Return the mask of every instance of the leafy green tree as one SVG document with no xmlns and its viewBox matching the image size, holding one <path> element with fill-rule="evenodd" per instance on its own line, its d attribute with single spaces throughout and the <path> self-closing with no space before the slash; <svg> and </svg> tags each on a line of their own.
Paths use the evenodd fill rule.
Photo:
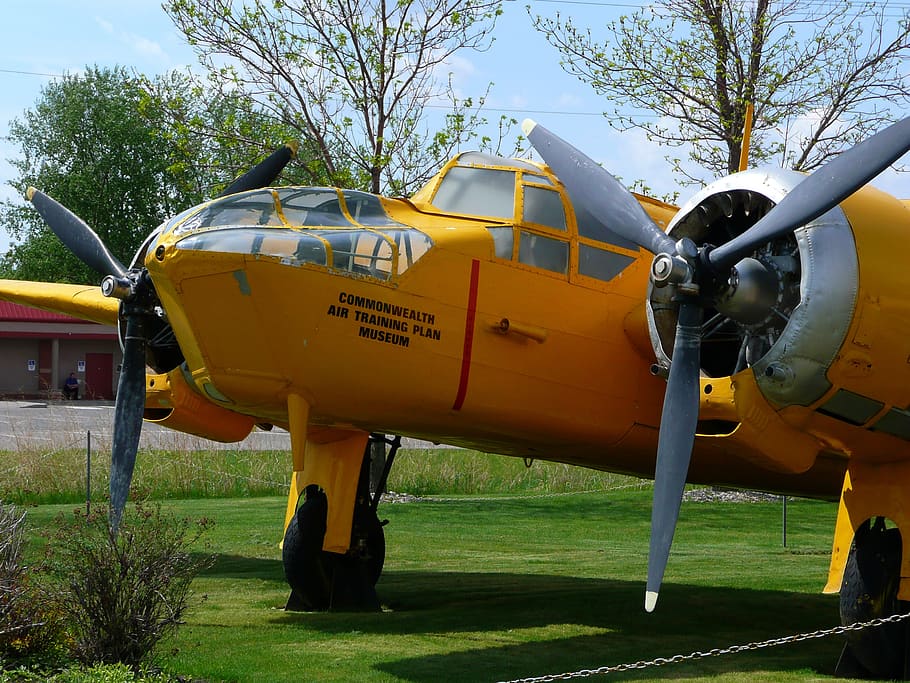
<svg viewBox="0 0 910 683">
<path fill-rule="evenodd" d="M 142 78 L 143 97 L 139 111 L 147 120 L 154 123 L 152 133 L 167 151 L 169 158 L 168 170 L 185 196 L 202 200 L 217 195 L 238 175 L 272 152 L 280 144 L 294 140 L 301 144 L 297 158 L 286 167 L 281 178 L 282 184 L 323 185 L 329 184 L 329 176 L 318 155 L 312 151 L 312 143 L 298 139 L 299 132 L 262 111 L 252 99 L 236 91 L 221 92 L 213 91 L 189 73 L 171 72 L 152 78 Z"/>
<path fill-rule="evenodd" d="M 35 186 L 67 206 L 91 226 L 120 261 L 127 264 L 150 231 L 168 217 L 219 193 L 231 180 L 267 155 L 272 149 L 293 138 L 297 132 L 266 115 L 241 94 L 210 93 L 187 75 L 169 74 L 151 79 L 130 74 L 124 69 L 89 68 L 83 75 L 68 75 L 44 88 L 36 105 L 10 124 L 10 140 L 20 147 L 21 157 L 12 160 L 20 175 L 12 183 L 23 199 L 0 204 L 0 224 L 17 240 L 0 262 L 0 276 L 22 279 L 73 282 L 97 282 L 101 278 L 73 256 L 52 233 L 25 198 L 26 187 Z M 285 180 L 324 185 L 328 177 L 302 153 L 300 162 L 286 171 Z"/>
<path fill-rule="evenodd" d="M 34 186 L 56 198 L 88 223 L 121 261 L 128 262 L 146 234 L 166 215 L 176 212 L 181 199 L 167 173 L 167 158 L 138 109 L 143 92 L 125 70 L 91 68 L 81 75 L 68 75 L 45 86 L 36 105 L 10 124 L 10 140 L 20 146 L 22 157 L 11 160 L 20 176 L 10 184 L 24 196 L 28 186 Z M 75 258 L 49 230 L 31 206 L 24 201 L 4 203 L 0 210 L 0 220 L 17 242 L 4 259 L 4 272 L 21 278 L 53 281 L 96 282 L 100 277 Z"/>
<path fill-rule="evenodd" d="M 532 16 L 534 24 L 561 53 L 563 68 L 612 101 L 611 123 L 622 130 L 639 127 L 649 138 L 672 146 L 687 145 L 689 160 L 718 175 L 738 170 L 747 103 L 754 102 L 755 112 L 751 156 L 755 162 L 773 161 L 806 172 L 824 163 L 830 156 L 864 138 L 906 110 L 910 95 L 906 58 L 910 55 L 910 23 L 905 15 L 899 19 L 886 2 L 809 2 L 797 0 L 658 0 L 606 26 L 606 39 L 597 38 L 591 29 L 579 27 L 569 18 Z M 676 172 L 686 173 L 680 159 L 672 159 Z"/>
<path fill-rule="evenodd" d="M 478 137 L 477 128 L 485 122 L 473 100 L 456 98 L 451 83 L 438 77 L 448 58 L 461 49 L 486 49 L 502 0 L 353 0 L 250 0 L 240 3 L 225 0 L 165 0 L 164 8 L 195 49 L 217 85 L 247 93 L 280 122 L 298 131 L 300 139 L 311 141 L 313 151 L 334 185 L 355 185 L 373 192 L 406 194 L 420 186 L 455 149 L 470 140 L 477 146 L 493 146 L 494 140 Z M 432 102 L 448 101 L 452 108 L 437 132 L 429 130 L 424 111 Z"/>
</svg>

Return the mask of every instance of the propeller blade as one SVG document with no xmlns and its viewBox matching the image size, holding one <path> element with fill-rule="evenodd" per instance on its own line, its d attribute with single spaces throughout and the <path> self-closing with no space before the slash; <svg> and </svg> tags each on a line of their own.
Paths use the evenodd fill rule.
<svg viewBox="0 0 910 683">
<path fill-rule="evenodd" d="M 123 357 L 115 406 L 110 483 L 110 525 L 115 534 L 119 526 L 128 495 L 135 464 L 145 405 L 146 330 L 144 316 L 138 313 L 127 313 L 126 326 L 123 342 Z"/>
<path fill-rule="evenodd" d="M 27 196 L 46 223 L 70 251 L 84 263 L 96 271 L 105 275 L 114 275 L 122 278 L 128 270 L 110 252 L 98 236 L 85 222 L 64 206 L 49 196 L 30 186 L 27 191 Z"/>
<path fill-rule="evenodd" d="M 693 446 L 699 409 L 699 394 L 701 326 L 703 311 L 696 298 L 687 296 L 680 304 L 676 335 L 661 420 L 655 476 L 645 607 L 646 611 L 652 612 L 656 605 L 677 521 Z"/>
<path fill-rule="evenodd" d="M 295 141 L 286 144 L 274 152 L 268 157 L 231 183 L 218 197 L 222 197 L 240 192 L 267 187 L 272 184 L 290 160 L 296 156 L 298 145 Z"/>
<path fill-rule="evenodd" d="M 526 118 L 522 125 L 525 135 L 550 168 L 570 192 L 574 201 L 582 205 L 592 215 L 600 218 L 611 231 L 653 253 L 674 253 L 675 242 L 662 231 L 646 213 L 636 198 L 612 175 L 576 148 L 536 122 Z"/>
<path fill-rule="evenodd" d="M 802 181 L 790 192 L 765 216 L 740 236 L 709 252 L 708 259 L 711 265 L 718 269 L 728 269 L 762 245 L 807 223 L 826 212 L 866 184 L 893 163 L 910 149 L 910 117 L 907 117 L 843 152 Z"/>
</svg>

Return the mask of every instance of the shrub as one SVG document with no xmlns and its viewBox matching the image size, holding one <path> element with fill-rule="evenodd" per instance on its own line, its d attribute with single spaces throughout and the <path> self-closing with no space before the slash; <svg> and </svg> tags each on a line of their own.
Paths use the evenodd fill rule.
<svg viewBox="0 0 910 683">
<path fill-rule="evenodd" d="M 22 564 L 22 542 L 24 531 L 25 512 L 20 512 L 13 506 L 0 505 L 0 649 L 7 650 L 12 640 L 38 624 L 33 621 L 33 616 L 22 613 L 22 603 L 26 597 L 24 582 L 25 573 Z"/>
<path fill-rule="evenodd" d="M 22 546 L 25 529 L 25 513 L 14 506 L 0 504 L 0 659 L 22 660 L 26 658 L 57 657 L 63 645 L 62 620 L 42 590 L 36 586 L 33 576 L 22 563 Z"/>
<path fill-rule="evenodd" d="M 82 669 L 71 668 L 58 674 L 52 679 L 53 683 L 168 683 L 176 679 L 163 673 L 157 674 L 150 674 L 134 672 L 131 668 L 123 664 L 98 664 Z"/>
<path fill-rule="evenodd" d="M 163 673 L 153 673 L 135 672 L 129 667 L 123 664 L 97 664 L 89 667 L 71 667 L 57 671 L 51 671 L 22 667 L 8 671 L 0 670 L 0 683 L 176 683 L 184 679 Z"/>
<path fill-rule="evenodd" d="M 190 584 L 199 571 L 211 564 L 211 557 L 190 552 L 209 523 L 204 520 L 195 525 L 188 520 L 164 513 L 158 505 L 151 507 L 138 504 L 127 509 L 121 522 L 118 535 L 111 532 L 106 509 L 98 507 L 88 514 L 77 509 L 72 524 L 61 517 L 57 532 L 48 548 L 50 571 L 59 578 L 59 597 L 71 620 L 75 657 L 86 663 L 123 663 L 135 670 L 150 660 L 159 641 L 177 629 L 190 602 Z"/>
</svg>

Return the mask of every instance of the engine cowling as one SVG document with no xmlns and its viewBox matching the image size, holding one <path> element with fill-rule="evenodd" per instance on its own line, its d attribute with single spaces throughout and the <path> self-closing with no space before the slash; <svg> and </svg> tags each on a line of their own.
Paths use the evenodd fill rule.
<svg viewBox="0 0 910 683">
<path fill-rule="evenodd" d="M 905 304 L 910 285 L 910 269 L 898 267 L 897 250 L 906 243 L 910 212 L 904 202 L 868 186 L 817 219 L 789 234 L 766 244 L 737 265 L 726 290 L 739 293 L 705 310 L 701 359 L 702 376 L 720 378 L 751 370 L 761 394 L 777 411 L 792 406 L 807 406 L 851 424 L 877 429 L 906 439 L 910 438 L 910 326 L 910 305 Z M 802 174 L 780 169 L 756 169 L 732 175 L 707 186 L 682 207 L 667 230 L 676 240 L 687 236 L 699 244 L 722 245 L 752 226 L 804 178 Z M 671 288 L 649 288 L 647 308 L 650 336 L 659 365 L 669 366 L 677 315 L 670 301 Z"/>
<path fill-rule="evenodd" d="M 166 374 L 148 374 L 146 378 L 146 403 L 144 419 L 178 431 L 225 443 L 241 441 L 251 432 L 255 422 L 252 417 L 233 412 L 219 406 L 204 398 L 188 384 L 181 368 L 177 368 Z"/>
</svg>

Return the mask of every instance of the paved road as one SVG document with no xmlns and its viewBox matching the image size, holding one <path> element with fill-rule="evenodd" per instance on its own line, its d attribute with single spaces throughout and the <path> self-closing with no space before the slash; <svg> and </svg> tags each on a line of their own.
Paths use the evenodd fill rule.
<svg viewBox="0 0 910 683">
<path fill-rule="evenodd" d="M 36 401 L 0 401 L 0 450 L 13 451 L 29 449 L 43 451 L 84 446 L 90 431 L 93 450 L 110 448 L 114 410 L 112 402 L 79 401 Z M 172 450 L 210 450 L 214 449 L 251 450 L 290 450 L 290 434 L 276 427 L 270 433 L 255 429 L 243 442 L 225 444 L 173 431 L 152 423 L 144 423 L 139 447 Z M 431 444 L 408 439 L 402 444 L 407 448 L 426 448 Z"/>
<path fill-rule="evenodd" d="M 112 402 L 78 401 L 0 401 L 0 450 L 36 449 L 41 451 L 86 444 L 87 432 L 91 432 L 93 449 L 109 447 L 113 425 L 114 408 Z M 139 447 L 175 450 L 198 450 L 220 448 L 259 450 L 285 450 L 290 448 L 289 433 L 276 428 L 271 432 L 255 430 L 242 442 L 234 444 L 224 444 L 173 431 L 155 424 L 144 422 Z"/>
</svg>

